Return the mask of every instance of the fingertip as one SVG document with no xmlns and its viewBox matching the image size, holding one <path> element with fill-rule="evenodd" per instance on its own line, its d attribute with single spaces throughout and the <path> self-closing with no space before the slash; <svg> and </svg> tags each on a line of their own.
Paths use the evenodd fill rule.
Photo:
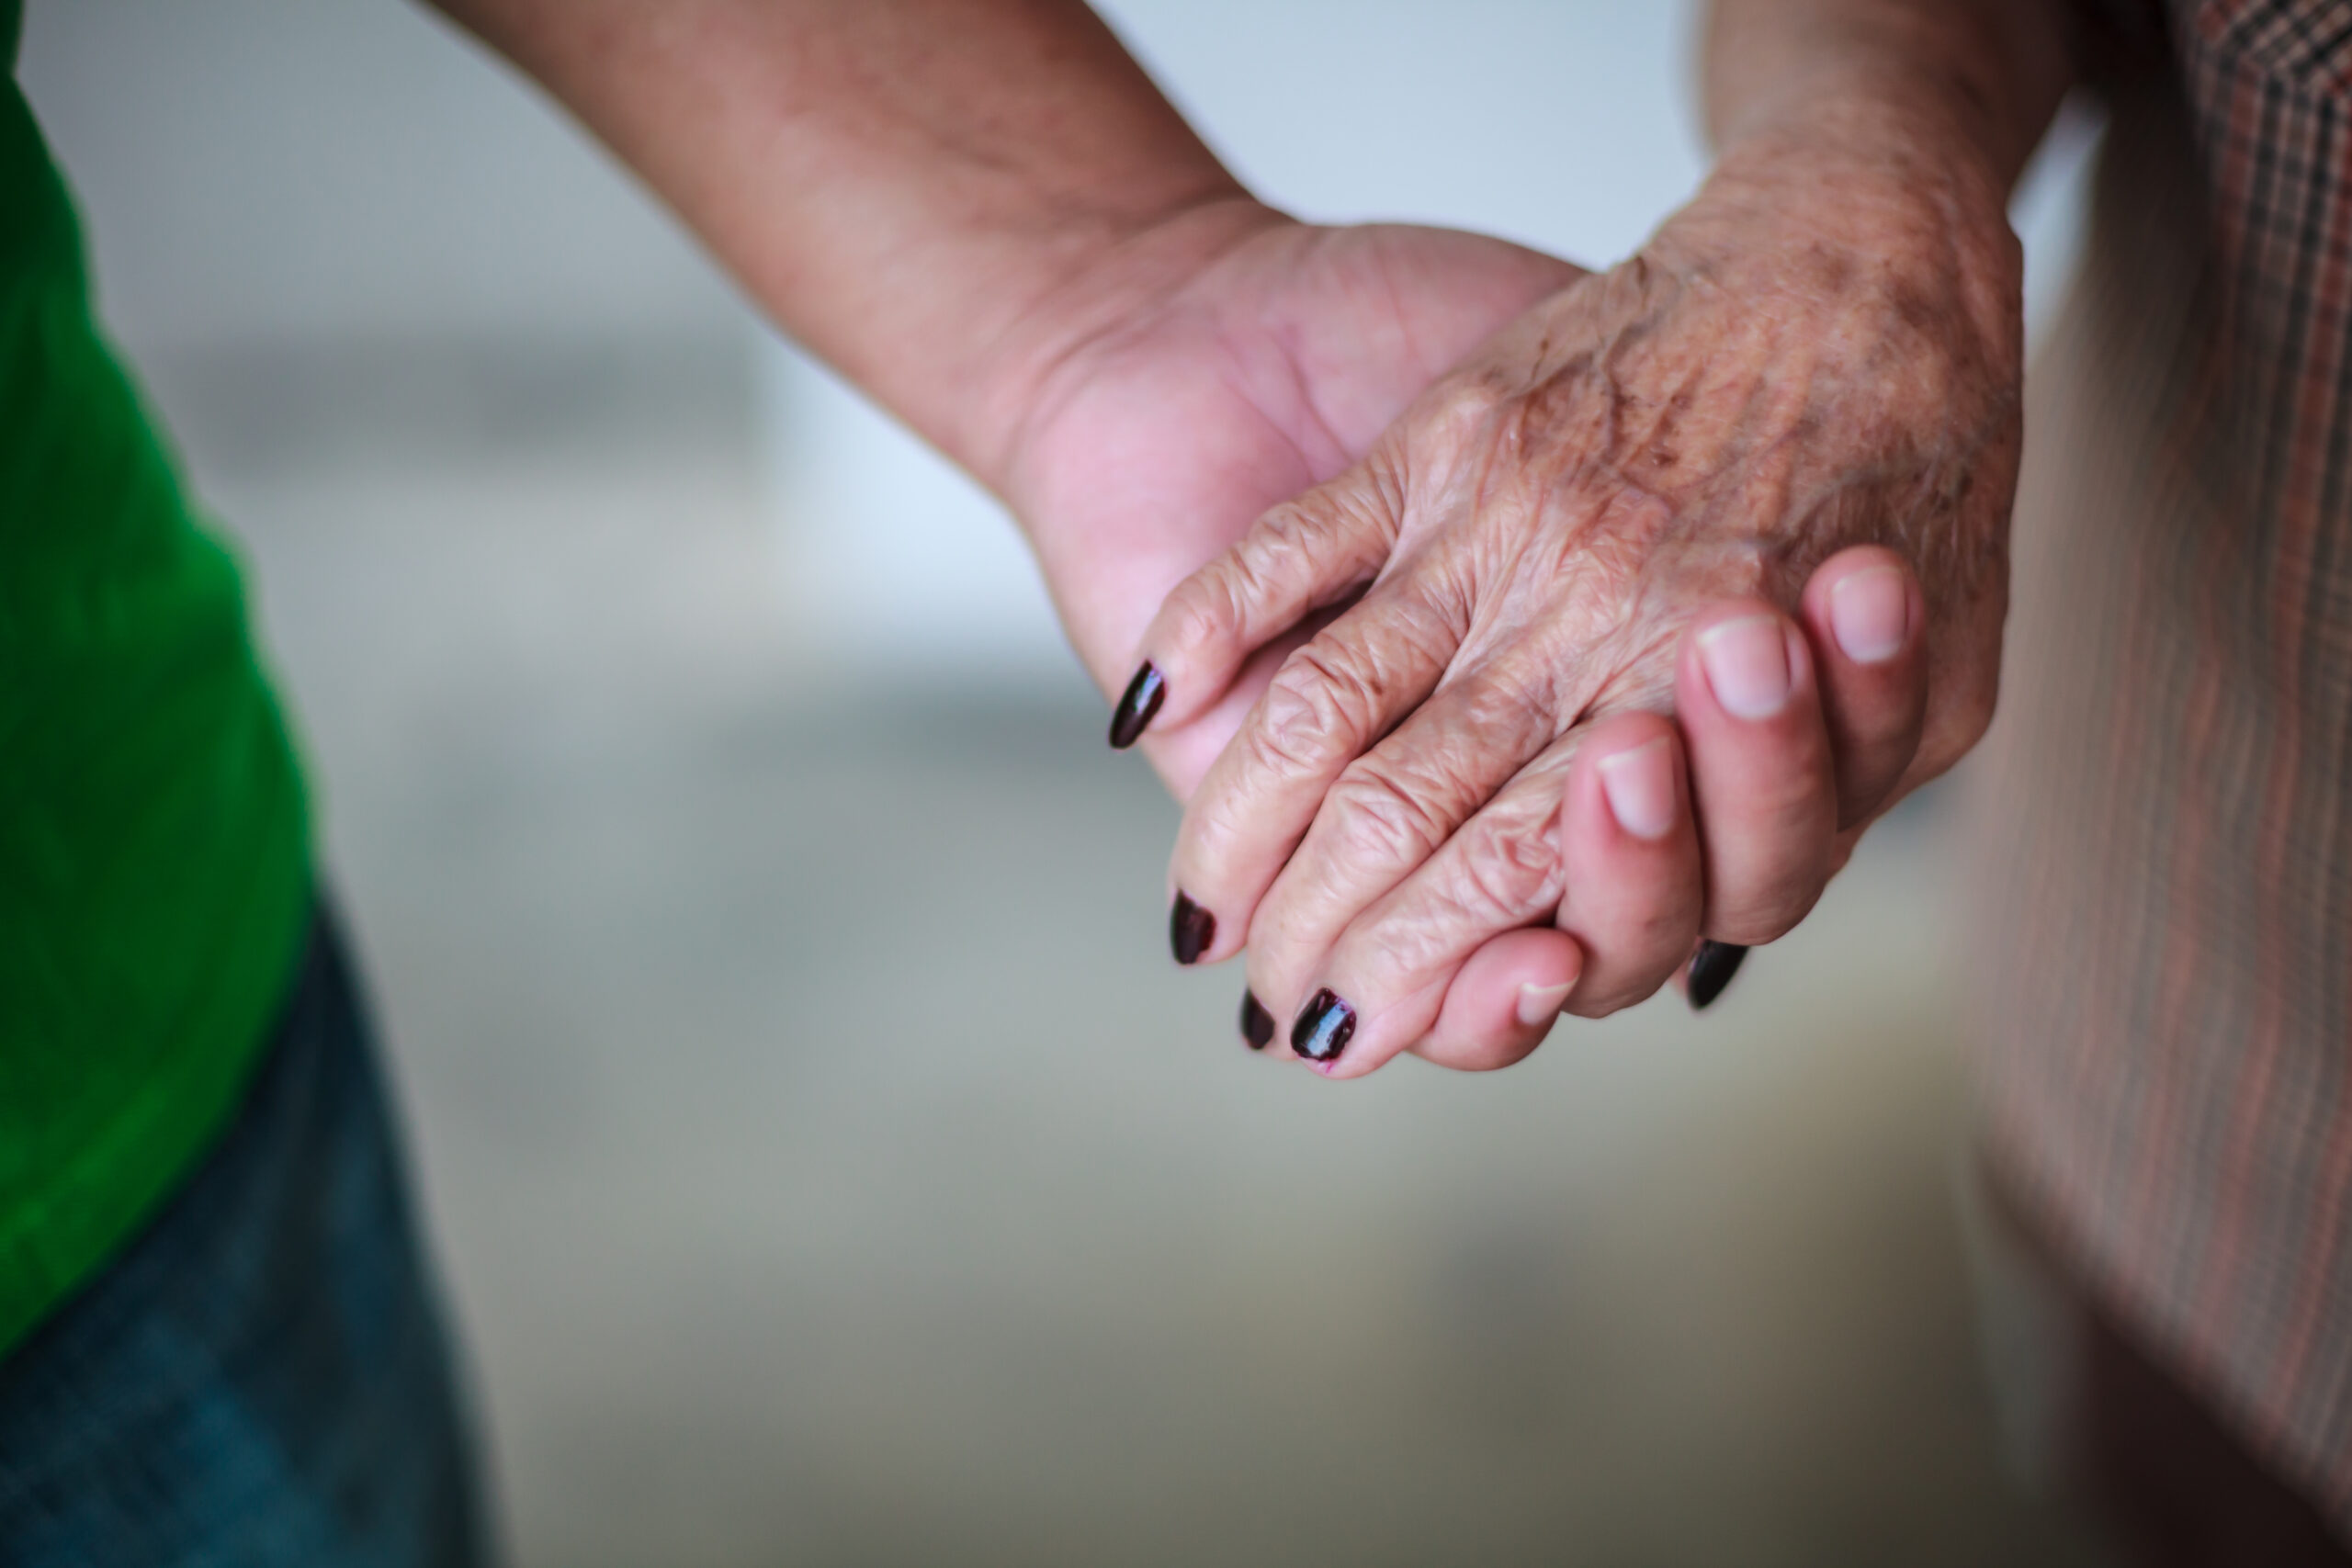
<svg viewBox="0 0 2352 1568">
<path fill-rule="evenodd" d="M 1713 607 L 1696 621 L 1678 677 L 1678 712 L 1684 731 L 1698 830 L 1704 845 L 1704 934 L 1727 942 L 1762 942 L 1784 934 L 1810 908 L 1821 891 L 1841 809 L 1839 760 L 1833 746 L 1806 632 L 1794 619 L 1757 601 L 1741 600 Z M 1787 701 L 1764 716 L 1712 663 L 1733 640 L 1725 627 L 1741 627 L 1739 655 L 1756 665 L 1771 662 L 1761 647 L 1769 630 L 1772 657 L 1786 657 Z"/>
<path fill-rule="evenodd" d="M 1114 708 L 1109 727 L 1108 740 L 1113 750 L 1128 750 L 1138 741 L 1164 705 L 1168 689 L 1163 676 L 1153 661 L 1147 659 L 1140 664 Z"/>
<path fill-rule="evenodd" d="M 1137 668 L 1113 713 L 1110 741 L 1116 750 L 1130 747 L 1148 730 L 1177 731 L 1216 706 L 1256 650 L 1245 631 L 1243 608 L 1224 583 L 1230 571 L 1229 552 L 1204 566 L 1169 592 L 1140 639 Z"/>
<path fill-rule="evenodd" d="M 1216 705 L 1258 650 L 1354 594 L 1373 580 L 1386 558 L 1396 525 L 1383 486 L 1371 480 L 1369 457 L 1343 474 L 1263 513 L 1238 541 L 1178 583 L 1163 601 L 1142 638 L 1138 683 L 1149 677 L 1159 683 L 1160 724 L 1182 727 Z"/>
<path fill-rule="evenodd" d="M 1245 988 L 1238 1014 L 1238 1030 L 1245 1043 L 1250 1050 L 1262 1053 L 1272 1044 L 1276 1032 L 1275 1021 L 1272 1014 L 1259 999 L 1254 990 Z"/>
<path fill-rule="evenodd" d="M 1673 723 L 1658 714 L 1635 713 L 1618 716 L 1596 725 L 1581 750 L 1566 807 L 1572 818 L 1577 816 L 1578 784 L 1597 798 L 1600 818 L 1614 831 L 1647 844 L 1668 840 L 1686 818 L 1682 751 Z M 1578 823 L 1568 823 L 1572 835 Z"/>
<path fill-rule="evenodd" d="M 1329 1077 L 1340 1070 L 1341 1059 L 1357 1032 L 1361 1017 L 1353 1005 L 1329 987 L 1320 987 L 1311 996 L 1294 1019 L 1288 1036 L 1292 1051 Z"/>
<path fill-rule="evenodd" d="M 1864 667 L 1887 663 L 1905 652 L 1924 626 L 1924 593 L 1905 558 L 1884 546 L 1867 545 L 1850 547 L 1828 558 L 1815 570 L 1803 596 L 1804 617 L 1814 629 L 1825 634 L 1824 647 L 1847 662 Z"/>
<path fill-rule="evenodd" d="M 1555 982 L 1522 981 L 1517 987 L 1513 1015 L 1519 1026 L 1531 1030 L 1547 1030 L 1557 1018 L 1575 985 L 1575 979 Z"/>
<path fill-rule="evenodd" d="M 1818 653 L 1822 707 L 1835 756 L 1841 827 L 1865 820 L 1881 807 L 1912 762 L 1925 725 L 1928 695 L 1927 611 L 1923 588 L 1906 562 L 1894 550 L 1873 546 L 1848 549 L 1826 561 L 1807 586 L 1802 608 L 1810 639 Z"/>
<path fill-rule="evenodd" d="M 1904 573 L 1893 565 L 1874 565 L 1842 575 L 1828 591 L 1828 620 L 1833 644 L 1849 661 L 1864 666 L 1884 664 L 1903 652 L 1909 637 L 1909 587 Z"/>
<path fill-rule="evenodd" d="M 1790 615 L 1761 600 L 1739 599 L 1711 605 L 1692 620 L 1678 668 L 1678 710 L 1689 724 L 1692 717 L 1725 719 L 1751 727 L 1785 721 L 1793 706 L 1814 692 L 1814 662 L 1804 628 Z"/>
<path fill-rule="evenodd" d="M 1601 1017 L 1647 998 L 1675 972 L 1697 935 L 1703 906 L 1703 873 L 1683 740 L 1674 724 L 1661 716 L 1645 713 L 1618 716 L 1596 725 L 1583 745 L 1564 803 L 1560 841 L 1568 874 L 1556 920 L 1585 953 L 1584 973 L 1566 1007 L 1578 1017 Z"/>
<path fill-rule="evenodd" d="M 1437 1021 L 1413 1052 L 1435 1065 L 1460 1071 L 1492 1071 L 1521 1062 L 1542 1043 L 1574 993 L 1585 966 L 1583 950 L 1566 933 L 1547 928 L 1528 928 L 1498 935 L 1470 954 L 1449 984 Z"/>
<path fill-rule="evenodd" d="M 1215 914 L 1179 889 L 1171 901 L 1170 918 L 1170 940 L 1172 956 L 1178 964 L 1187 966 L 1198 964 L 1215 945 L 1218 926 Z"/>
<path fill-rule="evenodd" d="M 1741 945 L 1708 940 L 1701 942 L 1690 959 L 1686 973 L 1686 998 L 1692 1011 L 1704 1011 L 1718 999 L 1743 965 L 1749 949 Z"/>
</svg>

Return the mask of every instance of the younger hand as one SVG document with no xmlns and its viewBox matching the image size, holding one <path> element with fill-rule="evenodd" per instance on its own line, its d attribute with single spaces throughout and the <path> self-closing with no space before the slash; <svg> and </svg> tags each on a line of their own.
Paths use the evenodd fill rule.
<svg viewBox="0 0 2352 1568">
<path fill-rule="evenodd" d="M 1924 595 L 1900 559 L 1873 546 L 1834 556 L 1809 582 L 1795 617 L 1740 601 L 1709 606 L 1695 617 L 1677 665 L 1675 721 L 1641 712 L 1594 724 L 1572 763 L 1555 830 L 1567 882 L 1554 923 L 1496 936 L 1469 957 L 1448 985 L 1438 1021 L 1417 1054 L 1455 1069 L 1486 1070 L 1516 1063 L 1540 1044 L 1558 1011 L 1596 1018 L 1645 999 L 1690 959 L 1710 909 L 1758 887 L 1801 913 L 1822 881 L 1841 866 L 1866 825 L 1873 779 L 1892 776 L 1919 735 L 1927 697 Z M 1719 698 L 1708 665 L 1743 642 L 1757 655 L 1737 712 Z M 1692 1005 L 1708 1004 L 1738 964 L 1739 947 L 1716 947 L 1706 966 L 1690 965 Z M 1564 1007 L 1549 1005 L 1566 982 Z"/>
</svg>

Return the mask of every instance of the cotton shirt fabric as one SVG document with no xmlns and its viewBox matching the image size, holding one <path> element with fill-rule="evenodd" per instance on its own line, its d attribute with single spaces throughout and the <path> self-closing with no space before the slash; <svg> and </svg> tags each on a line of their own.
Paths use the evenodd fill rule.
<svg viewBox="0 0 2352 1568">
<path fill-rule="evenodd" d="M 95 325 L 80 237 L 67 196 L 14 75 L 22 0 L 0 3 L 0 1355 L 124 1247 L 227 1124 L 289 988 L 310 910 L 307 828 L 300 770 L 250 641 L 236 563 L 200 525 L 138 395 Z"/>
<path fill-rule="evenodd" d="M 2352 1539 L 2352 6 L 2338 0 L 2179 0 L 2142 9 L 2118 1 L 2099 32 L 2110 113 L 2086 256 L 2068 314 L 2029 376 L 2027 440 L 2004 694 L 1975 794 L 1981 865 L 1974 974 L 1991 1147 L 2009 1183 L 2128 1327 Z"/>
<path fill-rule="evenodd" d="M 132 1244 L 0 1363 L 0 1563 L 9 1568 L 233 1565 L 237 1568 L 469 1568 L 497 1561 L 477 1448 L 435 1283 L 415 1231 L 400 1145 L 357 987 L 331 914 L 321 908 L 283 1010 L 229 1126 Z"/>
</svg>

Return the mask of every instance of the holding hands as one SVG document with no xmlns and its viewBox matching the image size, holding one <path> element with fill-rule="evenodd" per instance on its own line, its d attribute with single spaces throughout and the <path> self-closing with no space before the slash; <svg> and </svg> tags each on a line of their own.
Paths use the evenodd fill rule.
<svg viewBox="0 0 2352 1568">
<path fill-rule="evenodd" d="M 1146 631 L 1113 736 L 1182 746 L 1181 791 L 1208 737 L 1229 738 L 1192 792 L 1173 858 L 1171 935 L 1181 962 L 1247 956 L 1246 1032 L 1280 1041 L 1332 1077 L 1361 1076 L 1407 1049 L 1459 1067 L 1503 1066 L 1532 1048 L 1559 1010 L 1596 1017 L 1649 996 L 1691 957 L 1696 942 L 1769 942 L 1803 919 L 1866 824 L 1972 746 L 1993 710 L 2006 585 L 2006 533 L 2019 447 L 2019 263 L 1996 183 L 1966 168 L 1926 170 L 1798 131 L 1747 141 L 1639 256 L 1604 275 L 1577 276 L 1534 303 L 1434 381 L 1346 470 L 1272 509 L 1168 596 Z"/>
<path fill-rule="evenodd" d="M 1338 1077 L 1363 1075 L 1406 1050 L 1454 1067 L 1496 1067 L 1526 1055 L 1562 1010 L 1594 1017 L 1645 998 L 1688 963 L 1694 1003 L 1719 990 L 1739 952 L 1797 923 L 1871 821 L 1973 745 L 1995 702 L 2019 430 L 2021 266 L 2005 195 L 2070 81 L 2064 0 L 1717 0 L 1709 28 L 1705 96 L 1722 161 L 1701 192 L 1632 259 L 1600 275 L 1483 236 L 1406 227 L 1310 228 L 1254 201 L 1078 0 L 443 0 L 587 122 L 680 213 L 775 320 L 1006 500 L 1027 531 L 1075 648 L 1116 705 L 1114 742 L 1139 743 L 1187 808 L 1171 865 L 1171 935 L 1181 962 L 1247 956 L 1246 1036 Z"/>
</svg>

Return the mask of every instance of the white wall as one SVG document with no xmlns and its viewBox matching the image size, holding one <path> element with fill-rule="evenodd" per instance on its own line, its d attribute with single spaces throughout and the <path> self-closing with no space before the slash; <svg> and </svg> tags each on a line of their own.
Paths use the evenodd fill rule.
<svg viewBox="0 0 2352 1568">
<path fill-rule="evenodd" d="M 102 299 L 110 322 L 135 353 L 243 344 L 474 336 L 528 339 L 683 334 L 741 337 L 752 319 L 684 234 L 559 112 L 431 12 L 396 0 L 28 0 L 19 75 L 74 183 L 93 238 Z"/>
</svg>

